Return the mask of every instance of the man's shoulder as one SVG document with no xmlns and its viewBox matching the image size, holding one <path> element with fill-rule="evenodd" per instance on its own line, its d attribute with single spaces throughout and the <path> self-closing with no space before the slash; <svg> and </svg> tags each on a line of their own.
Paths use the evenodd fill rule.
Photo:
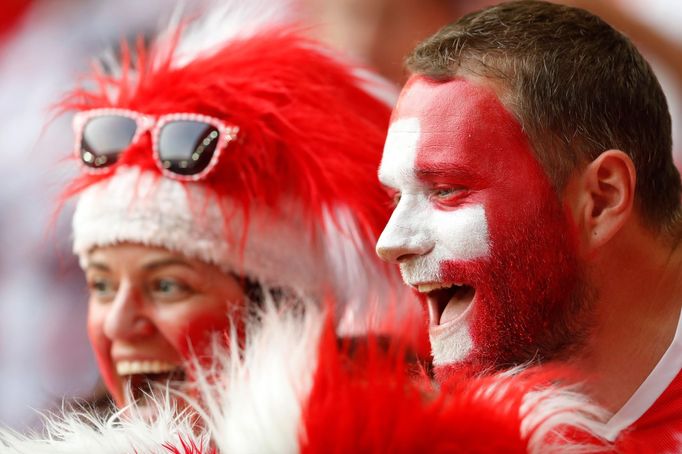
<svg viewBox="0 0 682 454">
<path fill-rule="evenodd" d="M 617 443 L 623 452 L 680 452 L 682 448 L 682 372 L 678 372 L 675 378 L 649 409 L 633 424 L 620 435 Z"/>
</svg>

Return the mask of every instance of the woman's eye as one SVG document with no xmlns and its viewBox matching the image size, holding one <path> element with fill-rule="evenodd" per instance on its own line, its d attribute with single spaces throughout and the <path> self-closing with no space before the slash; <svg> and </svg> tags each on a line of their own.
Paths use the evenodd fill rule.
<svg viewBox="0 0 682 454">
<path fill-rule="evenodd" d="M 95 277 L 88 280 L 88 286 L 90 294 L 95 297 L 99 300 L 104 302 L 111 301 L 114 297 L 116 293 L 116 287 L 113 281 L 107 278 L 101 277 Z"/>
<path fill-rule="evenodd" d="M 152 294 L 159 299 L 170 300 L 176 300 L 184 298 L 191 294 L 191 288 L 186 284 L 176 279 L 168 278 L 162 278 L 154 281 L 152 285 Z"/>
</svg>

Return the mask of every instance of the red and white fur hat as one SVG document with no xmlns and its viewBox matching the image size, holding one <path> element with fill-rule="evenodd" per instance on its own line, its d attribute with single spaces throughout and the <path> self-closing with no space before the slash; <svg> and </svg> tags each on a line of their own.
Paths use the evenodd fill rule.
<svg viewBox="0 0 682 454">
<path fill-rule="evenodd" d="M 162 247 L 197 258 L 271 287 L 283 287 L 312 300 L 332 299 L 340 305 L 341 331 L 364 331 L 369 313 L 379 314 L 388 302 L 403 305 L 408 293 L 396 272 L 380 262 L 373 253 L 374 243 L 390 214 L 388 200 L 377 180 L 376 173 L 395 92 L 393 87 L 367 70 L 345 64 L 321 46 L 298 33 L 273 6 L 258 1 L 225 3 L 196 21 L 173 25 L 147 49 L 140 43 L 134 51 L 124 46 L 119 60 L 107 65 L 113 74 L 97 67 L 91 76 L 95 89 L 76 88 L 62 103 L 64 110 L 124 109 L 152 116 L 176 113 L 207 114 L 239 129 L 207 177 L 195 182 L 165 178 L 155 163 L 149 134 L 144 135 L 124 151 L 116 163 L 103 173 L 83 173 L 69 186 L 64 198 L 80 195 L 73 220 L 74 250 L 85 266 L 91 248 L 126 242 Z"/>
</svg>

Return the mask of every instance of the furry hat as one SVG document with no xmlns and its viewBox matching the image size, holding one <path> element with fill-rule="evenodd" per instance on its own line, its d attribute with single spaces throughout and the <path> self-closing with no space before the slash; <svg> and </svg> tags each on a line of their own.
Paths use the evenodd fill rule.
<svg viewBox="0 0 682 454">
<path fill-rule="evenodd" d="M 396 272 L 380 262 L 373 254 L 375 240 L 390 215 L 389 203 L 375 176 L 395 92 L 393 87 L 366 69 L 350 66 L 301 34 L 278 13 L 257 2 L 228 2 L 198 20 L 176 24 L 160 35 L 149 48 L 140 41 L 134 50 L 124 45 L 119 59 L 97 67 L 91 75 L 95 89 L 77 88 L 60 103 L 64 110 L 124 109 L 152 117 L 176 113 L 209 115 L 239 129 L 207 176 L 194 182 L 167 178 L 155 161 L 150 134 L 143 134 L 123 151 L 114 165 L 76 177 L 63 197 L 80 196 L 73 220 L 74 250 L 85 266 L 90 249 L 126 242 L 162 247 L 199 259 L 273 287 L 283 287 L 315 300 L 330 296 L 344 307 L 342 316 L 349 331 L 364 324 L 368 310 L 379 311 L 387 301 L 400 301 L 407 293 Z"/>
</svg>

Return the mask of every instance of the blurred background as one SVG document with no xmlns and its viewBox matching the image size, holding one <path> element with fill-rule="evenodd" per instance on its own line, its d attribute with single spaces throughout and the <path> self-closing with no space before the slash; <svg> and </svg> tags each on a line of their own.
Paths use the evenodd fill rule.
<svg viewBox="0 0 682 454">
<path fill-rule="evenodd" d="M 70 206 L 53 220 L 57 195 L 77 166 L 68 159 L 73 145 L 69 117 L 51 119 L 51 106 L 88 70 L 90 58 L 116 46 L 121 38 L 149 34 L 164 24 L 175 6 L 172 0 L 4 0 L 0 12 L 0 323 L 0 425 L 22 430 L 40 426 L 39 412 L 59 407 L 64 399 L 89 399 L 103 393 L 85 332 L 86 300 L 85 281 L 70 250 Z M 416 43 L 463 14 L 495 2 L 478 0 L 272 0 L 272 8 L 288 8 L 307 25 L 309 33 L 359 62 L 372 66 L 399 86 L 405 79 L 401 61 Z M 675 157 L 682 164 L 682 20 L 682 3 L 677 0 L 566 0 L 571 4 L 590 9 L 630 36 L 653 65 L 666 91 L 673 116 Z M 205 0 L 187 1 L 188 9 L 201 9 Z"/>
</svg>

